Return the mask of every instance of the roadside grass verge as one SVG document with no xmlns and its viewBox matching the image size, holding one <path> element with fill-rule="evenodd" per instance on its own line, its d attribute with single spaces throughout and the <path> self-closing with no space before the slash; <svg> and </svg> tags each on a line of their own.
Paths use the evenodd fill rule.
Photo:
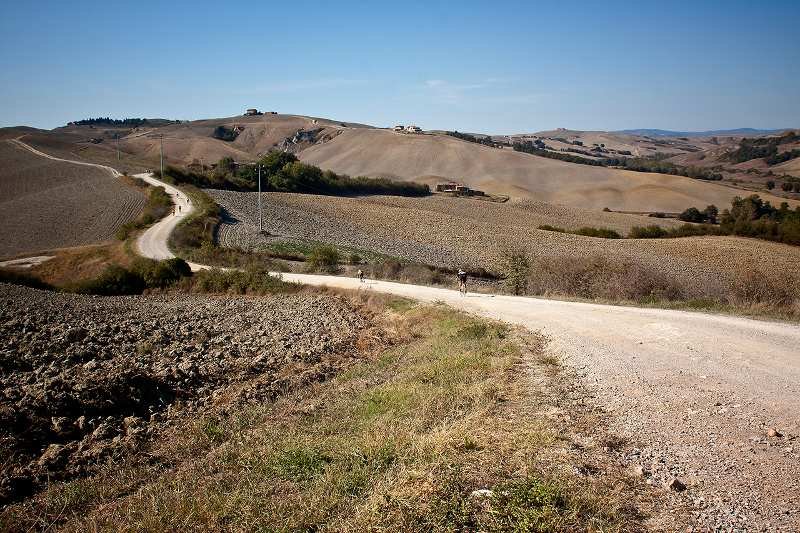
<svg viewBox="0 0 800 533">
<path fill-rule="evenodd" d="M 650 307 L 719 312 L 757 317 L 796 320 L 800 319 L 800 288 L 796 273 L 762 272 L 746 269 L 735 272 L 731 279 L 677 278 L 650 266 L 633 261 L 600 256 L 577 259 L 559 257 L 531 258 L 525 253 L 517 250 L 507 253 L 508 263 L 505 282 L 509 291 L 521 288 L 517 293 L 538 296 L 581 299 L 605 303 L 628 304 Z"/>
<path fill-rule="evenodd" d="M 613 475 L 579 476 L 570 463 L 566 438 L 551 426 L 541 381 L 558 369 L 543 352 L 544 340 L 536 337 L 524 342 L 502 324 L 471 318 L 443 306 L 423 306 L 392 300 L 384 306 L 383 318 L 395 333 L 395 346 L 349 367 L 331 380 L 290 393 L 270 405 L 218 410 L 176 429 L 145 455 L 152 459 L 141 467 L 126 463 L 110 465 L 94 478 L 55 485 L 31 501 L 0 513 L 0 527 L 20 529 L 58 523 L 63 530 L 330 531 L 398 530 L 412 531 L 628 531 L 642 528 L 630 480 Z"/>
</svg>

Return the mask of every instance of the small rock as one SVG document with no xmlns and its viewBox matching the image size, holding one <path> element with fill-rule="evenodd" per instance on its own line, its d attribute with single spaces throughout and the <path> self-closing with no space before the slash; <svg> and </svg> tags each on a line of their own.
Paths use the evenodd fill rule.
<svg viewBox="0 0 800 533">
<path fill-rule="evenodd" d="M 648 474 L 644 467 L 640 465 L 637 465 L 633 467 L 632 472 L 634 476 L 639 477 L 644 477 Z"/>
<path fill-rule="evenodd" d="M 478 489 L 471 492 L 470 497 L 473 498 L 488 498 L 492 496 L 494 494 L 492 490 L 486 489 Z"/>
<path fill-rule="evenodd" d="M 777 438 L 782 437 L 782 434 L 779 432 L 774 428 L 769 428 L 767 431 L 767 436 L 769 437 L 773 437 Z"/>
<path fill-rule="evenodd" d="M 676 477 L 672 477 L 666 485 L 668 489 L 678 492 L 682 491 L 686 489 L 686 485 L 680 480 Z"/>
<path fill-rule="evenodd" d="M 38 466 L 49 466 L 58 463 L 61 459 L 64 453 L 64 446 L 57 444 L 50 444 L 41 456 L 38 461 Z"/>
<path fill-rule="evenodd" d="M 68 422 L 69 424 L 69 419 L 66 417 L 51 417 L 51 423 L 52 429 L 58 436 L 63 436 L 69 433 Z"/>
<path fill-rule="evenodd" d="M 72 342 L 77 342 L 82 340 L 86 338 L 88 334 L 87 330 L 78 326 L 77 328 L 73 328 L 67 331 L 66 337 L 67 341 Z"/>
</svg>

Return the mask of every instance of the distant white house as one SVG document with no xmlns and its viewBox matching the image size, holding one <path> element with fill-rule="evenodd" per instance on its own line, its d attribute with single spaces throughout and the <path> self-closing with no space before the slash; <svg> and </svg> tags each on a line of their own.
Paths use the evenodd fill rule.
<svg viewBox="0 0 800 533">
<path fill-rule="evenodd" d="M 423 131 L 418 126 L 414 125 L 410 125 L 406 126 L 406 132 L 411 133 L 420 133 Z"/>
<path fill-rule="evenodd" d="M 246 116 L 254 116 L 262 114 L 260 113 L 259 113 L 257 109 L 253 108 L 249 109 L 247 109 L 245 113 Z"/>
<path fill-rule="evenodd" d="M 397 132 L 401 132 L 405 131 L 405 126 L 403 125 L 396 125 L 393 127 L 393 131 Z"/>
</svg>

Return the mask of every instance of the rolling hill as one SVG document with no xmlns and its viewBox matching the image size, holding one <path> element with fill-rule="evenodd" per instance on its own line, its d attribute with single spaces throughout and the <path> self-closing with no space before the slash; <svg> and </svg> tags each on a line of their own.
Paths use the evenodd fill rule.
<svg viewBox="0 0 800 533">
<path fill-rule="evenodd" d="M 712 204 L 723 206 L 729 205 L 733 197 L 744 192 L 723 185 L 672 175 L 634 172 L 616 169 L 575 164 L 507 150 L 481 146 L 444 135 L 405 135 L 377 129 L 348 129 L 328 142 L 312 146 L 298 154 L 303 161 L 346 174 L 378 176 L 432 183 L 446 178 L 465 182 L 473 187 L 500 194 L 529 198 L 544 202 L 593 209 L 606 208 L 627 211 L 682 211 L 688 207 Z"/>
<path fill-rule="evenodd" d="M 703 207 L 709 203 L 725 208 L 733 197 L 751 193 L 716 182 L 707 182 L 674 175 L 636 172 L 613 168 L 583 165 L 475 144 L 438 133 L 407 135 L 359 124 L 304 116 L 266 113 L 258 116 L 241 116 L 191 121 L 146 124 L 136 127 L 70 125 L 50 131 L 16 128 L 0 130 L 0 138 L 18 136 L 44 151 L 65 157 L 108 164 L 124 170 L 141 171 L 158 166 L 161 139 L 163 135 L 165 163 L 176 165 L 210 165 L 227 156 L 239 162 L 251 162 L 271 150 L 286 150 L 296 153 L 302 161 L 341 173 L 426 182 L 431 185 L 444 180 L 456 180 L 490 193 L 594 210 L 604 209 L 644 212 L 651 211 L 679 212 L 691 206 Z M 602 145 L 613 155 L 629 153 L 635 156 L 669 155 L 674 162 L 699 166 L 711 166 L 717 163 L 725 152 L 737 146 L 734 138 L 708 139 L 654 138 L 611 132 L 584 132 L 560 129 L 531 135 L 547 139 L 554 150 L 566 149 L 579 139 L 585 146 Z M 785 200 L 767 193 L 756 186 L 755 190 L 775 204 Z M 215 129 L 230 133 L 231 140 L 215 139 Z M 506 136 L 508 141 L 529 136 Z M 117 144 L 121 155 L 117 161 Z"/>
<path fill-rule="evenodd" d="M 0 257 L 10 257 L 15 255 L 100 242 L 113 239 L 116 230 L 123 224 L 137 217 L 144 204 L 144 195 L 103 170 L 65 162 L 51 160 L 35 154 L 9 140 L 0 140 L 0 225 L 3 229 L 0 235 Z"/>
</svg>

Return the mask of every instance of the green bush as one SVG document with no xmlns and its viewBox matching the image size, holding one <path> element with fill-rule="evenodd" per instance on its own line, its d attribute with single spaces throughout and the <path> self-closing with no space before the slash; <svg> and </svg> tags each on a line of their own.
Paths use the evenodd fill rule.
<svg viewBox="0 0 800 533">
<path fill-rule="evenodd" d="M 245 270 L 225 270 L 217 269 L 203 270 L 196 273 L 190 278 L 184 278 L 181 283 L 182 288 L 194 292 L 233 294 L 269 294 L 293 292 L 299 290 L 299 285 L 285 282 L 279 278 L 271 275 L 268 270 L 259 268 L 249 268 Z"/>
<path fill-rule="evenodd" d="M 335 247 L 329 246 L 319 246 L 314 248 L 308 256 L 307 261 L 310 268 L 314 270 L 319 270 L 331 273 L 338 271 L 339 254 Z"/>
<path fill-rule="evenodd" d="M 502 251 L 502 272 L 505 278 L 505 284 L 512 293 L 516 295 L 526 294 L 528 286 L 528 279 L 530 275 L 530 260 L 526 251 L 522 249 L 510 249 Z"/>
<path fill-rule="evenodd" d="M 592 237 L 612 239 L 619 239 L 623 237 L 620 234 L 614 230 L 603 228 L 583 227 L 570 233 L 574 234 Z"/>
<path fill-rule="evenodd" d="M 623 237 L 620 234 L 614 230 L 605 228 L 583 227 L 576 230 L 567 230 L 563 228 L 549 225 L 540 225 L 537 229 L 562 233 L 567 233 L 585 236 L 602 238 L 619 239 Z"/>
<path fill-rule="evenodd" d="M 182 278 L 193 275 L 187 262 L 180 258 L 176 258 L 160 261 L 150 260 L 152 259 L 139 258 L 134 263 L 131 269 L 134 273 L 142 277 L 147 288 L 165 288 L 172 285 Z"/>
<path fill-rule="evenodd" d="M 228 142 L 234 141 L 237 137 L 238 133 L 232 129 L 231 129 L 221 125 L 216 127 L 213 131 L 211 136 L 216 139 Z"/>
<path fill-rule="evenodd" d="M 705 216 L 698 209 L 694 207 L 690 207 L 681 213 L 678 218 L 683 221 L 688 222 L 693 222 L 697 223 L 705 221 Z"/>
<path fill-rule="evenodd" d="M 159 220 L 168 214 L 173 208 L 172 200 L 163 187 L 150 187 L 147 202 L 141 215 L 135 220 L 124 224 L 117 230 L 116 235 L 117 239 L 121 240 L 125 240 L 135 231 L 143 228 Z M 147 186 L 146 182 L 143 182 Z"/>
<path fill-rule="evenodd" d="M 661 238 L 665 237 L 668 233 L 665 229 L 657 225 L 651 225 L 644 227 L 633 227 L 630 231 L 628 237 L 634 239 Z"/>
</svg>

